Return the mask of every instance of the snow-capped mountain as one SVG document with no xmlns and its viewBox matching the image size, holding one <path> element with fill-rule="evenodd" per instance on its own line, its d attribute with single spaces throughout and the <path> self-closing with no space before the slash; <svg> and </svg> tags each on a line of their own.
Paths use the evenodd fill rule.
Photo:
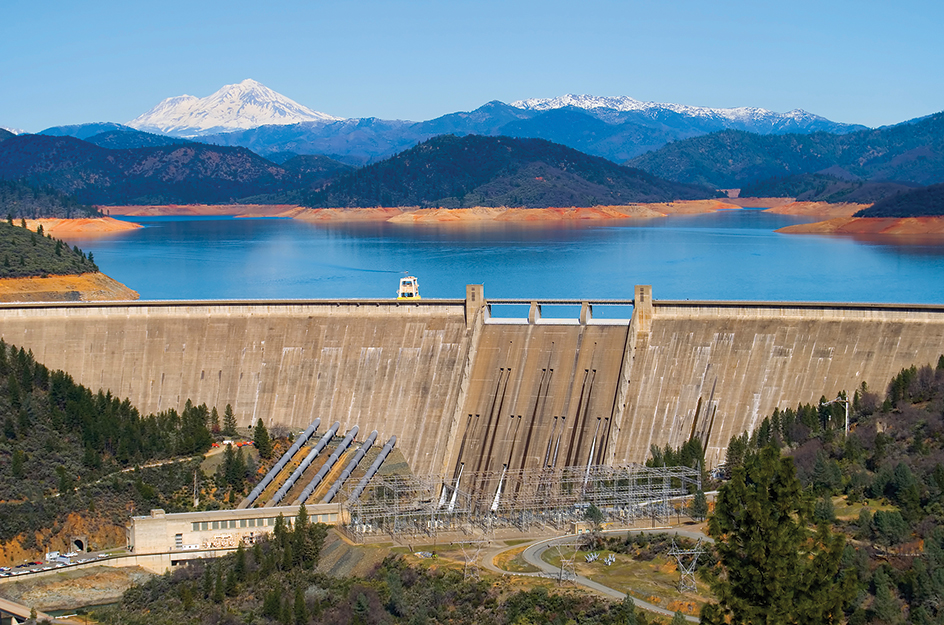
<svg viewBox="0 0 944 625">
<path fill-rule="evenodd" d="M 554 98 L 538 98 L 515 101 L 510 105 L 524 110 L 541 111 L 572 107 L 594 112 L 601 110 L 625 112 L 638 112 L 650 115 L 658 115 L 668 111 L 685 117 L 717 122 L 723 127 L 766 133 L 773 132 L 793 132 L 807 130 L 837 130 L 833 126 L 848 126 L 853 130 L 853 125 L 837 124 L 827 119 L 800 109 L 779 113 L 756 107 L 716 108 L 677 104 L 640 101 L 627 96 L 608 97 L 569 94 Z"/>
<path fill-rule="evenodd" d="M 20 129 L 9 127 L 4 126 L 0 126 L 0 129 L 6 130 L 6 131 L 10 132 L 15 135 L 27 134 L 27 131 Z"/>
<path fill-rule="evenodd" d="M 256 81 L 248 79 L 237 84 L 227 85 L 211 95 L 203 98 L 187 95 L 168 98 L 147 112 L 126 124 L 138 130 L 181 136 L 195 136 L 254 128 L 265 125 L 286 125 L 304 122 L 329 122 L 341 119 L 330 115 L 312 110 L 268 88 Z"/>
</svg>

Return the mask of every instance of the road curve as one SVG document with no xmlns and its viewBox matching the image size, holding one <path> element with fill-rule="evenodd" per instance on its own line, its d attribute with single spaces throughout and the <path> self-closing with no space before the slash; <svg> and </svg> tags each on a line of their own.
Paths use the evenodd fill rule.
<svg viewBox="0 0 944 625">
<path fill-rule="evenodd" d="M 542 557 L 544 551 L 553 546 L 574 541 L 576 535 L 565 535 L 532 543 L 523 551 L 522 556 L 527 563 L 540 569 L 543 573 L 519 573 L 506 571 L 494 565 L 493 560 L 497 554 L 513 547 L 490 553 L 485 562 L 485 566 L 490 570 L 506 575 L 517 575 L 537 577 L 559 576 L 560 569 L 544 561 Z M 672 528 L 651 528 L 640 530 L 615 530 L 604 533 L 624 533 L 628 534 L 649 533 L 666 533 L 693 539 L 712 540 L 701 533 L 687 530 Z M 627 594 L 609 587 L 582 576 L 578 575 L 572 580 L 577 583 L 616 600 L 622 600 Z M 672 617 L 676 613 L 632 596 L 634 602 L 637 607 L 662 615 Z M 684 615 L 687 621 L 695 623 L 699 622 L 699 617 Z"/>
</svg>

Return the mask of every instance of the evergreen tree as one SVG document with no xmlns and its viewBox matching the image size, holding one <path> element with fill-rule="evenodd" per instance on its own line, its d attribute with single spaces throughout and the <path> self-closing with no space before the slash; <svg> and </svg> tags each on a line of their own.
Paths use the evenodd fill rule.
<svg viewBox="0 0 944 625">
<path fill-rule="evenodd" d="M 731 481 L 722 486 L 718 495 L 715 512 L 709 520 L 709 533 L 716 541 L 718 562 L 709 573 L 709 580 L 718 603 L 706 606 L 702 612 L 702 622 L 720 625 L 724 623 L 815 624 L 839 621 L 843 616 L 842 609 L 855 593 L 853 577 L 839 571 L 844 545 L 844 536 L 832 534 L 824 524 L 814 534 L 808 527 L 813 512 L 811 503 L 795 474 L 792 458 L 780 458 L 778 450 L 767 447 L 747 458 L 744 465 L 733 470 Z"/>
<path fill-rule="evenodd" d="M 268 459 L 272 456 L 273 450 L 272 444 L 267 430 L 261 418 L 257 422 L 254 432 L 253 442 L 258 452 L 263 459 Z"/>
<path fill-rule="evenodd" d="M 688 512 L 692 519 L 699 522 L 704 520 L 708 516 L 709 508 L 706 496 L 702 490 L 698 490 L 694 496 L 688 507 Z"/>
<path fill-rule="evenodd" d="M 902 610 L 899 602 L 892 592 L 891 587 L 891 581 L 885 572 L 884 567 L 880 567 L 873 576 L 874 592 L 875 598 L 872 608 L 875 618 L 879 623 L 883 623 L 889 625 L 893 625 L 901 622 Z"/>
<path fill-rule="evenodd" d="M 223 425 L 223 434 L 231 437 L 237 435 L 237 423 L 232 406 L 227 404 L 224 412 Z"/>
<path fill-rule="evenodd" d="M 210 421 L 211 425 L 211 434 L 217 435 L 221 433 L 221 429 L 219 413 L 214 405 L 211 411 Z"/>
<path fill-rule="evenodd" d="M 302 588 L 298 587 L 295 589 L 294 602 L 294 617 L 296 625 L 306 625 L 308 622 L 308 611 L 304 599 Z"/>
</svg>

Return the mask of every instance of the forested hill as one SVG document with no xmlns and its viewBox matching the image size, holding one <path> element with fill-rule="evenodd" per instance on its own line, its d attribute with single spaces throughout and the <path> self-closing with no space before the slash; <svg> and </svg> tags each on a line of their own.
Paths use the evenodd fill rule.
<svg viewBox="0 0 944 625">
<path fill-rule="evenodd" d="M 796 409 L 776 410 L 752 433 L 734 437 L 729 443 L 726 460 L 728 469 L 743 465 L 759 449 L 772 444 L 791 456 L 806 497 L 815 499 L 813 519 L 847 535 L 841 566 L 844 575 L 852 575 L 858 595 L 846 609 L 847 623 L 944 623 L 944 400 L 944 354 L 936 362 L 904 369 L 884 386 L 871 390 L 864 382 L 849 399 L 850 431 L 844 435 L 846 395 L 831 403 L 824 396 L 817 405 L 799 405 Z"/>
<path fill-rule="evenodd" d="M 5 129 L 1 128 L 0 129 L 0 142 L 4 141 L 6 139 L 16 136 L 15 134 Z"/>
<path fill-rule="evenodd" d="M 858 212 L 855 216 L 860 217 L 888 217 L 899 218 L 937 216 L 944 216 L 944 184 L 936 184 L 902 193 L 885 199 L 864 210 Z"/>
<path fill-rule="evenodd" d="M 99 217 L 100 213 L 96 208 L 80 202 L 74 197 L 48 186 L 39 187 L 20 180 L 0 180 L 0 216 L 37 219 L 42 217 L 63 218 Z"/>
<path fill-rule="evenodd" d="M 820 201 L 830 203 L 856 203 L 865 204 L 872 203 L 897 194 L 914 190 L 914 186 L 891 182 L 875 182 L 856 180 L 846 180 L 825 174 L 810 173 L 783 177 L 778 176 L 741 187 L 740 197 L 791 197 L 799 201 Z"/>
<path fill-rule="evenodd" d="M 714 197 L 716 193 L 711 188 L 670 182 L 641 171 L 617 165 L 600 157 L 590 156 L 564 146 L 539 139 L 520 139 L 500 137 L 442 135 L 429 140 L 386 160 L 342 176 L 309 196 L 306 204 L 313 207 L 355 207 L 400 206 L 442 207 L 503 206 L 536 208 L 628 204 Z"/>
<path fill-rule="evenodd" d="M 0 565 L 8 565 L 30 553 L 32 560 L 44 549 L 62 548 L 73 535 L 87 535 L 94 550 L 123 544 L 128 513 L 158 508 L 173 512 L 194 509 L 194 478 L 199 482 L 199 497 L 204 509 L 241 498 L 247 481 L 255 478 L 255 463 L 229 448 L 225 457 L 239 459 L 239 476 L 224 463 L 216 475 L 204 475 L 201 470 L 202 455 L 211 448 L 220 417 L 216 409 L 187 402 L 182 413 L 172 409 L 144 416 L 128 401 L 77 384 L 66 372 L 51 370 L 35 360 L 32 353 L 0 341 L 0 466 Z M 139 467 L 164 458 L 152 468 Z"/>
<path fill-rule="evenodd" d="M 300 187 L 306 182 L 304 177 L 287 171 L 244 148 L 231 148 L 200 144 L 166 145 L 128 149 L 107 149 L 69 136 L 22 135 L 0 142 L 0 179 L 24 179 L 33 184 L 51 186 L 63 192 L 73 194 L 82 202 L 94 204 L 226 203 L 247 196 L 281 191 L 285 186 Z"/>
<path fill-rule="evenodd" d="M 765 135 L 729 130 L 675 142 L 626 162 L 630 166 L 639 168 L 661 177 L 687 183 L 707 184 L 720 188 L 735 188 L 773 177 L 815 172 L 840 174 L 843 178 L 879 181 L 900 181 L 923 185 L 944 182 L 944 112 L 920 120 L 888 127 L 839 135 L 820 132 L 811 134 Z"/>
<path fill-rule="evenodd" d="M 0 278 L 13 278 L 54 275 L 75 275 L 99 271 L 90 253 L 87 257 L 78 247 L 71 247 L 63 241 L 44 235 L 40 226 L 37 233 L 25 228 L 25 221 L 15 226 L 12 219 L 0 223 Z"/>
</svg>

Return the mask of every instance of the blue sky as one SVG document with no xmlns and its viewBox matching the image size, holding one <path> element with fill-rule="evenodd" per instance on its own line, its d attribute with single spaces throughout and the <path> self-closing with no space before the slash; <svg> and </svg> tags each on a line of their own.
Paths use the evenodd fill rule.
<svg viewBox="0 0 944 625">
<path fill-rule="evenodd" d="M 637 99 L 718 107 L 757 106 L 781 112 L 799 107 L 834 120 L 878 126 L 944 110 L 944 3 L 937 1 L 736 1 L 732 0 L 622 1 L 377 1 L 181 2 L 173 0 L 156 3 L 96 1 L 7 0 L 0 17 L 0 125 L 36 132 L 53 125 L 101 121 L 127 122 L 167 97 L 186 93 L 202 97 L 225 85 L 250 77 L 311 108 L 341 117 L 373 117 L 421 120 L 477 107 L 488 101 L 558 96 L 566 93 L 633 96 Z"/>
</svg>

